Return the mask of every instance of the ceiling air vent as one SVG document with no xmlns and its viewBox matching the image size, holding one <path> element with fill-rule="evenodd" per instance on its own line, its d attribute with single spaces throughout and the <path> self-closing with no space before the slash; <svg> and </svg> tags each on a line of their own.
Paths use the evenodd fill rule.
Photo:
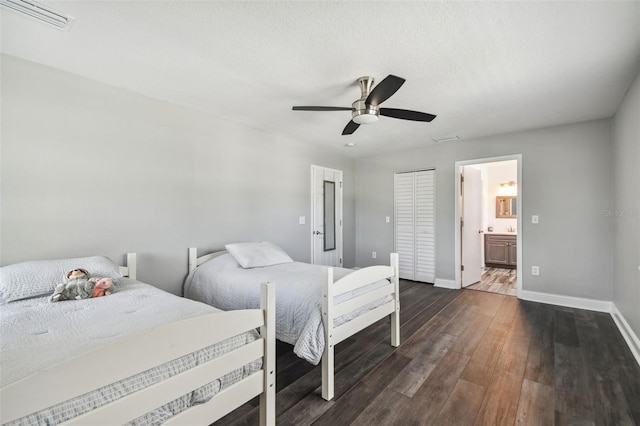
<svg viewBox="0 0 640 426">
<path fill-rule="evenodd" d="M 75 20 L 75 18 L 58 11 L 40 3 L 30 0 L 0 0 L 0 5 L 12 11 L 20 14 L 62 31 L 69 31 Z"/>
<path fill-rule="evenodd" d="M 437 143 L 441 143 L 446 142 L 456 141 L 460 139 L 458 135 L 453 134 L 451 135 L 439 138 L 434 138 L 433 141 Z"/>
</svg>

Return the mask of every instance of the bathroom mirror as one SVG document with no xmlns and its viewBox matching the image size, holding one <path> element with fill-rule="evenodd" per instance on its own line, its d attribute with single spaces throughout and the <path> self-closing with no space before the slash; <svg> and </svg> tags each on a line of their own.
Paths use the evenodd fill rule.
<svg viewBox="0 0 640 426">
<path fill-rule="evenodd" d="M 517 218 L 516 203 L 517 197 L 513 196 L 496 196 L 496 218 Z"/>
</svg>

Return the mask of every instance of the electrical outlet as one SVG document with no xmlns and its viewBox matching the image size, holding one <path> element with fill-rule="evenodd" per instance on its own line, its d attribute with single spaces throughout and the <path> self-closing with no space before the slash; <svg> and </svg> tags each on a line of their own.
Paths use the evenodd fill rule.
<svg viewBox="0 0 640 426">
<path fill-rule="evenodd" d="M 531 272 L 533 276 L 539 276 L 539 267 L 537 266 L 532 266 L 532 268 Z"/>
<path fill-rule="evenodd" d="M 385 221 L 386 219 L 386 223 L 390 223 L 390 217 L 388 216 L 386 216 Z"/>
<path fill-rule="evenodd" d="M 377 254 L 374 250 L 372 253 L 372 257 L 374 260 L 377 256 Z"/>
</svg>

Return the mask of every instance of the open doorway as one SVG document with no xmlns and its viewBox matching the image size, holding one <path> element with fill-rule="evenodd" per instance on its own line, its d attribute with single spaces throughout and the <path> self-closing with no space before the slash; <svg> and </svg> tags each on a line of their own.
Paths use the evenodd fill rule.
<svg viewBox="0 0 640 426">
<path fill-rule="evenodd" d="M 456 205 L 455 212 L 459 225 L 456 229 L 456 288 L 466 288 L 516 296 L 521 293 L 521 271 L 518 265 L 522 265 L 521 252 L 521 214 L 522 195 L 521 186 L 521 155 L 509 156 L 456 162 Z"/>
</svg>

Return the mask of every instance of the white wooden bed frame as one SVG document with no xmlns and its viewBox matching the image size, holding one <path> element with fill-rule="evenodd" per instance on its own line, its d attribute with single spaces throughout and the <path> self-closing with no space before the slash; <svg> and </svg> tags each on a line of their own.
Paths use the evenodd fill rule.
<svg viewBox="0 0 640 426">
<path fill-rule="evenodd" d="M 334 283 L 333 268 L 327 268 L 325 283 L 322 290 L 323 297 L 322 310 L 325 340 L 325 344 L 322 359 L 322 397 L 326 400 L 331 400 L 334 395 L 334 351 L 335 345 L 381 319 L 390 315 L 391 323 L 391 345 L 397 348 L 400 344 L 400 333 L 399 268 L 398 253 L 390 253 L 390 266 L 380 265 L 372 266 L 356 270 Z M 392 296 L 389 301 L 339 326 L 333 327 L 334 319 L 388 295 Z M 333 304 L 334 297 L 384 279 L 390 279 L 389 284 L 338 304 Z M 211 253 L 198 257 L 197 248 L 189 248 L 189 273 L 203 263 L 228 252 L 220 251 Z"/>
<path fill-rule="evenodd" d="M 275 285 L 267 282 L 261 286 L 261 300 L 260 309 L 220 312 L 192 318 L 161 326 L 140 335 L 136 335 L 104 346 L 36 373 L 0 389 L 1 414 L 0 423 L 6 423 L 102 387 L 245 332 L 259 327 L 261 338 L 156 384 L 140 390 L 68 421 L 63 424 L 96 425 L 110 425 L 126 423 L 259 358 L 263 360 L 262 369 L 222 390 L 205 403 L 195 405 L 169 419 L 164 425 L 208 425 L 259 395 L 260 399 L 260 426 L 275 425 Z M 136 254 L 128 254 L 127 267 L 121 267 L 123 275 L 136 278 Z"/>
</svg>

